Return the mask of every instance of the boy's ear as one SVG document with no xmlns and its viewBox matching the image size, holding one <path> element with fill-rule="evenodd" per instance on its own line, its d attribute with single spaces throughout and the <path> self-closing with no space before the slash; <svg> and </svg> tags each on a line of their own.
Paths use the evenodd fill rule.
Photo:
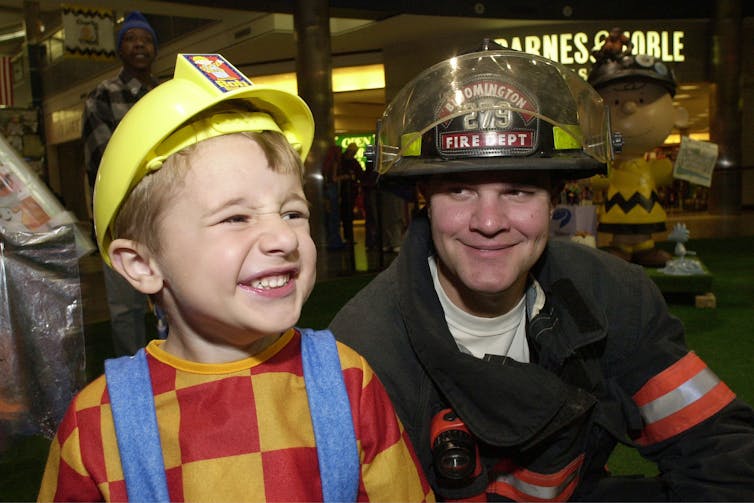
<svg viewBox="0 0 754 503">
<path fill-rule="evenodd" d="M 112 241 L 109 247 L 109 254 L 113 268 L 121 275 L 137 290 L 145 294 L 154 294 L 160 291 L 163 285 L 163 279 L 159 269 L 153 261 L 151 253 L 143 245 L 131 240 L 118 238 Z"/>
</svg>

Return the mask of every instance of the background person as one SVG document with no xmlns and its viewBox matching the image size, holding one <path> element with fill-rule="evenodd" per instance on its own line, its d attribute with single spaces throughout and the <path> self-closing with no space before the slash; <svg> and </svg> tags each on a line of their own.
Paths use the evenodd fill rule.
<svg viewBox="0 0 754 503">
<path fill-rule="evenodd" d="M 368 161 L 360 175 L 359 182 L 359 186 L 362 197 L 365 226 L 365 243 L 367 251 L 375 249 L 379 242 L 378 235 L 379 228 L 378 224 L 379 200 L 377 191 L 378 175 L 373 162 Z"/>
<path fill-rule="evenodd" d="M 84 156 L 89 185 L 93 189 L 103 153 L 116 127 L 133 105 L 159 83 L 151 72 L 157 49 L 157 37 L 152 27 L 140 12 L 134 11 L 127 15 L 117 35 L 117 50 L 123 65 L 117 77 L 102 81 L 87 97 L 84 108 L 82 137 L 84 142 Z M 148 311 L 147 297 L 133 288 L 129 283 L 107 266 L 103 266 L 103 270 L 111 327 L 114 352 L 116 356 L 133 354 L 146 344 L 145 316 Z"/>
<path fill-rule="evenodd" d="M 342 249 L 346 246 L 341 237 L 341 230 L 339 184 L 337 180 L 337 175 L 342 153 L 339 146 L 332 144 L 327 151 L 323 163 L 322 171 L 323 179 L 324 209 L 326 232 L 327 250 L 337 250 Z"/>
<path fill-rule="evenodd" d="M 384 383 L 439 499 L 466 500 L 566 501 L 754 500 L 754 413 L 684 343 L 684 326 L 669 313 L 660 291 L 640 267 L 593 248 L 565 241 L 547 241 L 553 201 L 564 180 L 590 176 L 606 168 L 612 140 L 606 127 L 608 114 L 599 95 L 573 72 L 545 58 L 503 49 L 460 55 L 425 70 L 399 92 L 383 114 L 377 148 L 395 156 L 381 155 L 383 176 L 414 181 L 428 204 L 414 217 L 397 258 L 337 313 L 330 326 L 335 335 L 365 356 Z M 612 477 L 606 464 L 617 443 L 631 446 L 660 468 L 658 477 Z"/>
<path fill-rule="evenodd" d="M 353 492 L 341 501 L 434 501 L 433 496 L 384 389 L 362 357 L 329 335 L 326 354 L 321 343 L 312 360 L 302 355 L 317 334 L 294 327 L 316 280 L 316 247 L 310 235 L 309 210 L 303 187 L 303 163 L 314 137 L 314 120 L 303 99 L 283 91 L 256 86 L 218 55 L 179 55 L 174 78 L 148 95 L 128 113 L 106 149 L 94 195 L 95 228 L 103 259 L 142 293 L 150 295 L 163 310 L 171 328 L 166 340 L 153 340 L 134 357 L 120 357 L 115 363 L 141 362 L 145 373 L 135 378 L 109 373 L 113 360 L 106 363 L 106 372 L 75 397 L 52 443 L 38 501 L 323 501 L 327 482 L 343 481 L 346 466 L 355 467 L 355 476 L 346 481 Z M 154 479 L 151 487 L 165 490 L 158 500 L 138 492 L 146 485 L 128 478 L 129 452 L 151 446 L 141 440 L 152 423 L 157 453 L 135 457 L 139 469 Z M 341 411 L 350 422 L 331 432 L 330 440 L 349 442 L 342 458 L 321 459 L 319 426 L 327 430 Z M 235 90 L 227 92 L 195 62 L 200 57 L 210 58 L 229 75 L 222 79 Z M 310 368 L 328 385 L 324 404 L 312 397 Z M 152 407 L 124 426 L 122 420 L 144 402 Z M 326 424 L 311 421 L 314 408 L 326 410 Z M 122 396 L 111 386 L 125 378 L 129 385 Z M 135 429 L 138 443 L 126 440 Z"/>
<path fill-rule="evenodd" d="M 353 246 L 354 242 L 354 232 L 353 227 L 355 202 L 358 192 L 358 180 L 361 175 L 362 169 L 360 164 L 355 158 L 358 148 L 357 144 L 352 142 L 347 147 L 343 153 L 340 162 L 338 170 L 337 179 L 340 185 L 340 214 L 343 232 L 343 239 L 348 245 Z"/>
</svg>

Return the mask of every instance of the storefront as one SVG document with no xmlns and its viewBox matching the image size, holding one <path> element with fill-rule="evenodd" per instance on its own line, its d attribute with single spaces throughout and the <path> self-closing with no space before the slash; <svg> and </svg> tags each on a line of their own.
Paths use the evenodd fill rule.
<svg viewBox="0 0 754 503">
<path fill-rule="evenodd" d="M 459 51 L 469 50 L 479 44 L 483 38 L 491 38 L 503 46 L 543 56 L 563 64 L 585 79 L 594 65 L 593 51 L 598 50 L 612 27 L 619 26 L 630 36 L 634 54 L 648 54 L 664 62 L 673 70 L 678 84 L 673 103 L 686 120 L 680 121 L 662 145 L 658 145 L 656 155 L 674 156 L 678 149 L 682 136 L 703 141 L 711 141 L 711 127 L 715 118 L 715 99 L 716 87 L 712 73 L 712 43 L 713 19 L 700 20 L 654 21 L 581 21 L 554 24 L 528 25 L 472 33 L 430 41 L 417 41 L 412 47 L 410 58 L 406 56 L 405 45 L 384 48 L 387 100 L 416 73 L 416 59 L 424 60 L 426 67 Z M 670 212 L 706 212 L 709 189 L 677 179 L 670 188 L 663 189 L 664 204 Z M 744 129 L 742 140 L 744 180 L 742 190 L 744 207 L 754 205 L 754 174 L 745 167 L 754 164 L 754 142 L 747 141 Z M 744 120 L 752 113 L 746 111 L 747 74 L 744 70 L 743 86 Z M 744 68 L 752 63 L 745 58 Z M 744 56 L 751 51 L 742 47 Z"/>
<path fill-rule="evenodd" d="M 448 34 L 438 28 L 436 36 L 431 38 L 403 33 L 400 37 L 381 35 L 379 44 L 370 53 L 333 54 L 333 81 L 344 68 L 369 68 L 370 72 L 384 75 L 384 81 L 376 88 L 372 83 L 342 90 L 335 87 L 334 109 L 336 133 L 370 133 L 385 106 L 401 87 L 423 69 L 458 52 L 478 46 L 482 38 L 491 38 L 508 47 L 541 55 L 560 62 L 585 79 L 593 63 L 592 51 L 599 48 L 608 31 L 617 24 L 630 34 L 634 52 L 651 54 L 671 66 L 679 83 L 674 102 L 689 113 L 685 127 L 677 128 L 659 148 L 669 152 L 679 144 L 681 134 L 700 140 L 708 140 L 715 115 L 714 105 L 716 88 L 712 74 L 712 19 L 670 21 L 580 21 L 537 23 L 532 22 L 520 23 L 504 20 L 483 23 L 465 22 L 468 27 Z M 56 126 L 48 125 L 48 144 L 65 146 L 66 142 L 76 143 L 79 126 L 80 98 L 86 90 L 82 87 L 66 92 L 48 101 L 45 106 L 47 118 L 58 117 Z M 678 186 L 670 204 L 678 204 L 678 211 L 706 211 L 703 191 Z M 754 118 L 746 99 L 752 92 L 745 68 L 752 65 L 749 55 L 752 43 L 741 48 L 745 58 L 743 86 L 744 121 Z M 744 170 L 743 206 L 754 206 L 754 173 Z M 743 132 L 742 145 L 744 167 L 754 164 L 754 142 L 747 141 Z M 63 155 L 67 150 L 61 147 L 61 160 L 51 155 L 51 174 L 56 176 L 58 165 L 77 165 L 76 159 Z M 277 62 L 273 65 L 295 82 L 295 60 Z M 250 62 L 243 70 L 262 83 L 257 64 Z M 754 28 L 744 20 L 744 40 L 751 40 Z M 355 80 L 351 72 L 345 80 L 351 85 Z M 683 194 L 694 195 L 686 205 Z M 446 26 L 445 20 L 438 20 L 438 26 Z M 163 55 L 171 51 L 166 47 L 161 51 Z"/>
<path fill-rule="evenodd" d="M 676 75 L 678 85 L 674 102 L 679 118 L 673 131 L 663 143 L 650 155 L 675 158 L 683 135 L 695 140 L 708 141 L 710 137 L 709 111 L 714 87 L 707 79 L 703 62 L 708 61 L 709 55 L 703 40 L 706 35 L 706 22 L 683 22 L 657 29 L 648 28 L 646 24 L 636 25 L 624 22 L 622 26 L 632 53 L 651 55 L 670 66 Z M 596 23 L 587 25 L 579 25 L 579 31 L 556 30 L 551 27 L 528 29 L 529 33 L 507 33 L 494 40 L 504 46 L 543 56 L 561 63 L 570 68 L 581 77 L 586 79 L 594 65 L 593 52 L 598 50 L 609 35 L 611 27 Z M 669 212 L 696 212 L 708 210 L 708 187 L 677 178 L 671 185 L 660 188 L 660 196 L 663 207 Z"/>
</svg>

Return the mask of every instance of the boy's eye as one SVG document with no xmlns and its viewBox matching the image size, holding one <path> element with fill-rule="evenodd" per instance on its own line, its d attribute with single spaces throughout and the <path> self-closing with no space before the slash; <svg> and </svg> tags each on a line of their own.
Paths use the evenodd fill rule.
<svg viewBox="0 0 754 503">
<path fill-rule="evenodd" d="M 248 221 L 248 217 L 244 215 L 234 215 L 227 218 L 222 221 L 225 223 L 243 223 Z"/>
</svg>

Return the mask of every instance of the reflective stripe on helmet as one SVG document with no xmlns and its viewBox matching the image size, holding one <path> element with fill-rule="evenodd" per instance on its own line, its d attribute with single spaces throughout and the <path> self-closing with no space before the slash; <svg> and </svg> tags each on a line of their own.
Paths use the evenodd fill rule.
<svg viewBox="0 0 754 503">
<path fill-rule="evenodd" d="M 576 125 L 565 125 L 563 126 L 553 126 L 553 148 L 556 150 L 577 150 L 582 148 L 581 133 L 580 128 Z M 422 135 L 416 132 L 412 132 L 401 135 L 401 141 L 400 154 L 404 157 L 419 157 L 422 153 Z M 495 131 L 482 134 L 486 137 L 491 134 L 493 138 L 497 137 Z M 491 147 L 488 141 L 487 144 L 477 146 L 481 147 Z"/>
<path fill-rule="evenodd" d="M 421 155 L 421 134 L 414 132 L 410 133 L 407 133 L 401 136 L 401 151 L 403 156 L 417 156 Z"/>
<path fill-rule="evenodd" d="M 557 126 L 553 126 L 553 138 L 555 150 L 571 150 L 580 149 L 582 145 L 579 139 L 581 136 L 580 127 L 571 125 L 573 126 L 565 126 L 561 127 Z"/>
<path fill-rule="evenodd" d="M 488 487 L 487 492 L 498 494 L 516 501 L 565 501 L 569 499 L 578 484 L 579 479 L 578 475 L 585 456 L 581 454 L 558 472 L 550 474 L 541 474 L 516 466 L 511 466 L 508 470 L 499 465 L 493 470 L 498 473 Z"/>
<path fill-rule="evenodd" d="M 649 445 L 663 441 L 691 428 L 705 420 L 720 410 L 734 399 L 735 395 L 706 365 L 695 353 L 691 352 L 648 381 L 633 397 L 645 424 L 641 437 L 636 441 L 641 445 Z"/>
</svg>

